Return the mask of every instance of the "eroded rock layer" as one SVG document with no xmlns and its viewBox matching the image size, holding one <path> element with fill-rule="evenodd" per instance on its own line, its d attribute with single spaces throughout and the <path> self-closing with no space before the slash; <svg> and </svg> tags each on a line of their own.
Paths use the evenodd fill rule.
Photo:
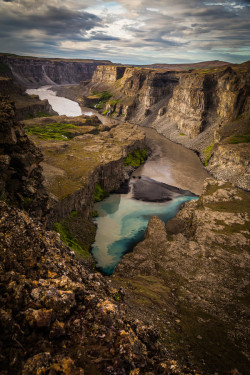
<svg viewBox="0 0 250 375">
<path fill-rule="evenodd" d="M 198 152 L 206 167 L 209 163 L 214 155 L 210 170 L 215 176 L 219 176 L 245 189 L 249 189 L 250 183 L 249 172 L 249 151 L 247 151 L 247 144 L 250 138 L 250 132 L 249 67 L 249 62 L 236 66 L 221 67 L 210 69 L 197 69 L 189 72 L 158 69 L 106 66 L 99 66 L 94 73 L 91 82 L 82 87 L 85 105 L 94 105 L 105 113 L 114 117 L 120 117 L 144 126 L 152 127 L 170 139 Z M 228 127 L 233 121 L 235 126 L 230 126 L 231 134 L 238 139 L 230 139 L 229 135 L 225 137 Z M 102 100 L 102 92 L 109 92 L 110 100 Z M 222 165 L 220 159 L 223 153 L 224 155 Z M 228 170 L 232 168 L 233 174 Z"/>
<path fill-rule="evenodd" d="M 26 57 L 4 54 L 0 56 L 0 61 L 5 64 L 8 65 L 11 70 L 13 75 L 18 83 L 26 87 L 38 87 L 44 85 L 80 83 L 80 81 L 87 80 L 91 78 L 96 67 L 101 64 L 111 64 L 111 61 L 99 60 L 101 61 L 93 60 L 81 60 L 53 59 Z"/>
<path fill-rule="evenodd" d="M 202 370 L 209 373 L 224 373 L 236 368 L 245 375 L 249 370 L 249 333 L 247 327 L 249 316 L 249 270 L 250 266 L 249 245 L 250 213 L 249 208 L 250 194 L 232 187 L 229 183 L 208 179 L 205 184 L 203 193 L 198 201 L 191 201 L 182 208 L 175 218 L 168 222 L 166 226 L 159 218 L 153 217 L 149 222 L 144 241 L 137 245 L 133 252 L 125 255 L 115 272 L 114 281 L 126 289 L 129 312 L 132 316 L 141 316 L 149 322 L 153 320 L 160 330 L 162 342 L 188 361 L 192 362 Z"/>
<path fill-rule="evenodd" d="M 124 292 L 116 289 L 100 274 L 89 270 L 75 258 L 75 253 L 62 243 L 57 233 L 46 231 L 39 221 L 47 212 L 47 195 L 43 188 L 40 163 L 42 159 L 41 153 L 25 134 L 21 125 L 15 120 L 14 105 L 3 98 L 1 104 L 0 154 L 1 164 L 0 239 L 0 366 L 1 374 L 33 375 L 50 374 L 74 375 L 95 374 L 133 375 L 142 373 L 195 374 L 195 371 L 179 365 L 158 341 L 158 333 L 152 326 L 137 320 L 127 318 L 123 301 Z M 29 204 L 25 211 L 19 209 L 25 202 Z M 34 219 L 29 216 L 28 211 L 33 215 Z"/>
<path fill-rule="evenodd" d="M 1 120 L 0 125 L 0 172 L 1 176 L 0 185 L 0 197 L 15 206 L 26 209 L 32 216 L 38 219 L 45 218 L 48 212 L 48 195 L 42 184 L 43 181 L 42 170 L 40 163 L 43 159 L 41 152 L 29 139 L 25 133 L 23 127 L 15 118 L 15 108 L 14 104 L 4 97 L 0 97 L 0 116 Z"/>
</svg>

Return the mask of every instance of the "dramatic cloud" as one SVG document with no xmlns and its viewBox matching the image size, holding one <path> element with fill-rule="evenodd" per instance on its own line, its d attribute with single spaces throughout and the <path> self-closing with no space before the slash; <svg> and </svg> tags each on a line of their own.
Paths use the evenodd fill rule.
<svg viewBox="0 0 250 375">
<path fill-rule="evenodd" d="M 250 1 L 216 0 L 153 0 L 118 0 L 114 1 L 104 0 L 46 0 L 39 2 L 32 0 L 0 0 L 0 51 L 41 56 L 54 56 L 88 58 L 110 59 L 115 62 L 134 63 L 174 62 L 210 60 L 217 59 L 235 62 L 248 61 L 250 53 L 249 36 Z"/>
</svg>

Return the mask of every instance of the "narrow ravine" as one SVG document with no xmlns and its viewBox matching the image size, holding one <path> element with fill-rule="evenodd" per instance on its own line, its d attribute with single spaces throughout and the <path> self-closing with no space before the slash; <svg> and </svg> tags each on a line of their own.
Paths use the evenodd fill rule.
<svg viewBox="0 0 250 375">
<path fill-rule="evenodd" d="M 155 215 L 160 217 L 165 223 L 175 216 L 184 202 L 194 199 L 201 193 L 204 180 L 209 176 L 196 154 L 180 145 L 173 143 L 152 129 L 148 128 L 143 128 L 146 134 L 148 146 L 153 151 L 144 165 L 139 168 L 133 173 L 129 184 L 131 188 L 129 194 L 112 194 L 103 201 L 95 204 L 95 208 L 99 216 L 94 219 L 98 227 L 95 241 L 92 252 L 98 267 L 103 273 L 110 275 L 125 253 L 131 251 L 136 244 L 143 239 L 145 230 L 150 218 Z M 50 90 L 50 85 L 37 89 L 27 90 L 27 93 L 39 95 L 40 99 L 47 99 L 54 110 L 61 115 L 76 116 L 83 114 L 90 115 L 98 113 L 94 111 L 82 111 L 78 103 L 62 97 L 57 97 L 55 91 Z M 170 195 L 167 199 L 157 202 L 150 199 L 150 192 L 155 195 L 159 188 L 168 189 L 166 184 L 185 190 Z M 146 184 L 149 198 L 145 199 L 141 196 L 134 198 L 133 193 L 134 186 L 144 191 Z M 115 121 L 105 116 L 105 122 Z"/>
</svg>

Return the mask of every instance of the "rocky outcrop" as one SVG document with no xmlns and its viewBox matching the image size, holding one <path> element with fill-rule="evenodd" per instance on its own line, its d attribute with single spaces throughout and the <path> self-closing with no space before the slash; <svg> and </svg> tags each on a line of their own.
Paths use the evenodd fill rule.
<svg viewBox="0 0 250 375">
<path fill-rule="evenodd" d="M 250 167 L 249 146 L 250 136 L 249 132 L 250 126 L 250 112 L 245 112 L 233 121 L 227 122 L 225 126 L 221 126 L 216 129 L 214 133 L 214 143 L 211 145 L 210 150 L 207 156 L 208 157 L 207 168 L 217 178 L 230 181 L 235 185 L 240 187 L 246 190 L 250 190 Z"/>
<path fill-rule="evenodd" d="M 223 151 L 215 153 L 217 146 L 213 148 L 214 144 L 221 144 L 220 140 L 216 140 L 216 133 L 228 128 L 228 123 L 235 121 L 243 114 L 249 114 L 250 103 L 249 94 L 249 62 L 244 64 L 210 69 L 199 69 L 187 72 L 183 71 L 168 71 L 161 69 L 150 69 L 123 67 L 118 77 L 117 67 L 99 66 L 96 70 L 91 81 L 82 92 L 87 96 L 87 88 L 91 94 L 92 90 L 98 91 L 107 90 L 113 95 L 106 104 L 106 111 L 114 117 L 122 117 L 127 120 L 146 126 L 152 127 L 173 141 L 197 151 L 205 165 L 210 167 L 210 171 L 216 176 L 220 175 L 238 186 L 249 188 L 249 177 L 248 166 L 244 161 L 249 158 L 249 154 L 244 151 L 247 145 L 239 145 L 231 152 L 223 146 Z M 249 128 L 245 127 L 244 134 L 239 129 L 234 130 L 234 135 L 241 136 L 249 136 Z M 220 169 L 221 157 L 224 153 L 225 165 Z M 242 173 L 244 183 L 240 183 L 239 178 Z M 227 163 L 229 152 L 231 161 Z M 241 143 L 249 142 L 245 139 Z M 226 173 L 221 172 L 223 167 Z M 230 173 L 230 169 L 236 172 Z M 213 162 L 213 166 L 208 165 Z"/>
<path fill-rule="evenodd" d="M 195 371 L 182 368 L 170 357 L 158 342 L 158 334 L 151 325 L 127 318 L 122 300 L 123 292 L 112 288 L 107 280 L 98 273 L 92 273 L 79 263 L 72 252 L 61 243 L 58 233 L 45 231 L 22 211 L 8 207 L 5 203 L 0 202 L 0 250 L 0 287 L 1 291 L 0 304 L 0 345 L 1 349 L 0 364 L 2 373 L 12 373 L 26 375 L 30 374 L 53 373 L 82 375 L 91 373 L 102 374 L 138 374 L 146 372 L 176 374 L 195 374 Z"/>
<path fill-rule="evenodd" d="M 98 66 L 89 85 L 90 88 L 109 88 L 114 95 L 113 99 L 117 97 L 119 101 L 117 115 L 124 114 L 127 119 L 139 121 L 143 125 L 150 124 L 158 129 L 163 133 L 164 129 L 160 126 L 165 120 L 167 130 L 170 123 L 191 138 L 195 138 L 208 127 L 212 126 L 214 122 L 218 123 L 235 118 L 248 108 L 249 75 L 239 69 L 230 67 L 211 70 L 199 70 L 188 73 L 139 68 Z M 132 111 L 128 115 L 126 105 L 126 97 L 130 97 Z M 126 108 L 123 108 L 123 100 Z M 247 70 L 247 66 L 243 68 Z"/>
<path fill-rule="evenodd" d="M 82 60 L 53 59 L 25 57 L 14 55 L 0 55 L 0 62 L 4 63 L 10 68 L 13 75 L 18 83 L 25 87 L 38 87 L 43 85 L 66 84 L 78 83 L 85 80 L 91 79 L 94 71 L 98 65 L 111 64 L 111 62 L 103 60 L 99 61 L 95 60 Z"/>
<path fill-rule="evenodd" d="M 145 134 L 134 125 L 128 123 L 120 124 L 115 121 L 105 125 L 101 123 L 96 116 L 84 116 L 69 118 L 65 116 L 54 116 L 49 118 L 29 120 L 24 121 L 25 127 L 31 138 L 41 150 L 44 156 L 43 169 L 46 187 L 54 199 L 55 204 L 50 213 L 50 220 L 51 225 L 56 221 L 60 220 L 66 217 L 73 211 L 77 211 L 87 219 L 91 220 L 94 200 L 94 192 L 97 182 L 101 185 L 103 189 L 109 192 L 118 189 L 120 185 L 127 177 L 123 160 L 128 154 L 136 149 L 141 149 L 145 147 Z M 64 137 L 57 140 L 45 133 L 40 136 L 36 134 L 36 128 L 43 130 L 46 126 L 50 129 L 51 124 L 53 127 L 65 125 L 67 127 L 68 123 L 74 129 L 69 129 L 70 135 L 69 139 Z M 35 130 L 34 135 L 32 131 L 33 127 Z"/>
<path fill-rule="evenodd" d="M 8 96 L 11 100 L 15 102 L 15 115 L 17 120 L 22 120 L 26 118 L 36 117 L 40 114 L 46 115 L 55 114 L 57 113 L 52 110 L 51 106 L 46 99 L 41 101 L 38 96 L 31 96 L 25 93 L 24 89 L 14 82 L 14 79 L 10 72 L 9 77 L 0 76 L 0 92 L 2 96 Z"/>
<path fill-rule="evenodd" d="M 0 115 L 1 119 L 0 128 L 0 171 L 1 175 L 0 188 L 0 193 L 1 199 L 11 203 L 11 204 L 20 208 L 24 208 L 29 214 L 38 219 L 46 217 L 48 209 L 48 196 L 42 184 L 43 180 L 42 171 L 40 164 L 43 158 L 41 153 L 37 147 L 31 142 L 25 133 L 22 126 L 15 118 L 15 109 L 14 104 L 4 97 L 0 97 Z"/>
<path fill-rule="evenodd" d="M 243 374 L 248 373 L 249 361 L 247 349 L 249 342 L 249 333 L 246 327 L 249 316 L 248 295 L 250 213 L 249 208 L 250 194 L 234 187 L 228 183 L 209 179 L 205 182 L 204 191 L 199 200 L 187 202 L 174 219 L 168 222 L 165 229 L 164 223 L 157 217 L 151 218 L 145 236 L 145 240 L 137 245 L 133 252 L 126 255 L 116 269 L 113 282 L 123 286 L 126 291 L 126 303 L 129 307 L 129 314 L 142 317 L 150 322 L 154 320 L 161 332 L 161 338 L 168 349 L 173 351 L 208 373 L 224 373 L 236 368 Z"/>
<path fill-rule="evenodd" d="M 0 170 L 1 174 L 0 229 L 0 365 L 2 374 L 49 374 L 76 375 L 93 373 L 98 374 L 127 374 L 134 375 L 146 372 L 156 374 L 196 374 L 189 368 L 179 365 L 158 341 L 159 335 L 153 326 L 127 317 L 123 289 L 114 289 L 109 281 L 98 273 L 92 272 L 81 262 L 76 259 L 74 252 L 62 243 L 57 233 L 46 231 L 38 220 L 46 218 L 48 196 L 43 186 L 40 162 L 43 158 L 41 153 L 25 134 L 22 126 L 15 119 L 14 104 L 1 97 L 0 106 L 1 123 L 0 130 Z M 85 155 L 89 177 L 93 177 L 90 173 L 96 173 L 97 180 L 107 189 L 113 189 L 118 183 L 123 169 L 120 162 L 122 154 L 141 146 L 144 135 L 131 125 L 123 125 L 124 129 L 105 129 L 95 118 L 85 119 L 73 119 L 80 124 L 78 132 L 84 132 L 84 128 L 94 128 L 85 123 L 98 124 L 101 135 L 92 145 L 87 139 L 95 135 L 87 132 L 88 138 L 81 135 L 75 135 L 80 149 L 85 145 L 90 156 L 98 152 L 96 143 L 107 143 L 107 148 L 103 147 L 100 156 L 104 163 L 93 168 L 93 160 Z M 67 168 L 67 161 L 73 157 L 73 170 L 76 164 L 73 145 L 71 150 L 62 161 Z M 54 150 L 50 148 L 50 153 L 60 155 L 66 145 L 62 143 Z M 43 130 L 45 132 L 45 123 L 50 119 L 44 119 Z M 91 185 L 84 184 L 89 187 L 91 195 Z"/>
</svg>

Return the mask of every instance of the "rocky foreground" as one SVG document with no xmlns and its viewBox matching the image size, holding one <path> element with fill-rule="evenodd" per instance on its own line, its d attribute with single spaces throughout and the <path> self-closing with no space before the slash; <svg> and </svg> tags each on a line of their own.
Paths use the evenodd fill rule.
<svg viewBox="0 0 250 375">
<path fill-rule="evenodd" d="M 2 121 L 0 130 L 6 137 L 1 139 L 1 171 L 3 178 L 1 185 L 0 219 L 0 375 L 15 374 L 29 375 L 56 374 L 72 375 L 89 374 L 195 374 L 195 371 L 179 365 L 158 341 L 158 334 L 152 325 L 127 317 L 126 307 L 123 303 L 123 291 L 113 288 L 110 282 L 99 273 L 91 270 L 78 260 L 72 250 L 61 242 L 59 234 L 52 231 L 46 231 L 38 218 L 45 220 L 47 213 L 48 196 L 44 190 L 40 164 L 42 157 L 40 152 L 25 134 L 22 127 L 14 118 L 14 105 L 2 97 L 0 104 Z M 8 189 L 13 185 L 13 191 Z"/>
<path fill-rule="evenodd" d="M 199 200 L 187 202 L 174 219 L 170 220 L 166 225 L 157 217 L 151 218 L 145 236 L 145 240 L 137 245 L 132 253 L 125 255 L 112 278 L 115 285 L 122 285 L 127 292 L 125 301 L 128 306 L 128 315 L 135 317 L 139 317 L 157 326 L 161 333 L 161 341 L 168 349 L 178 353 L 185 363 L 191 363 L 206 373 L 224 373 L 235 368 L 243 374 L 247 374 L 249 367 L 249 333 L 248 329 L 249 309 L 249 279 L 250 257 L 249 253 L 250 205 L 250 194 L 225 182 L 208 179 L 205 184 L 204 191 Z"/>
</svg>

